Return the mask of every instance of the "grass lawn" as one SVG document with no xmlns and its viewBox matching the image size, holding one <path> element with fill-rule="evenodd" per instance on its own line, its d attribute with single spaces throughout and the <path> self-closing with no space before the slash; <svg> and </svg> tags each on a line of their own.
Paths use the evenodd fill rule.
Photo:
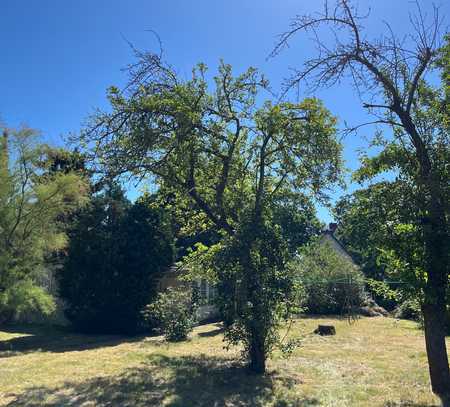
<svg viewBox="0 0 450 407">
<path fill-rule="evenodd" d="M 263 377 L 249 375 L 237 360 L 239 349 L 224 350 L 220 325 L 212 324 L 196 328 L 189 342 L 168 344 L 159 337 L 135 338 L 75 335 L 67 332 L 38 328 L 17 328 L 0 331 L 0 405 L 17 406 L 218 406 L 416 406 L 437 406 L 437 401 L 430 392 L 423 336 L 414 323 L 386 318 L 363 318 L 351 325 L 344 319 L 322 318 L 309 318 L 296 321 L 291 332 L 296 335 L 305 335 L 302 344 L 287 360 L 277 352 L 268 363 L 269 373 Z M 333 337 L 321 337 L 311 334 L 318 323 L 331 323 L 336 326 L 337 335 Z"/>
</svg>

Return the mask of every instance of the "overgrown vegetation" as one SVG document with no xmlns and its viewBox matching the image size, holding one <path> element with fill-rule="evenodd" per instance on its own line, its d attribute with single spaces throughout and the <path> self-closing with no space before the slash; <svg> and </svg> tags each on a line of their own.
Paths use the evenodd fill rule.
<svg viewBox="0 0 450 407">
<path fill-rule="evenodd" d="M 135 334 L 151 329 L 159 330 L 169 342 L 182 342 L 192 335 L 197 308 L 187 284 L 207 280 L 217 291 L 215 302 L 223 320 L 223 338 L 234 359 L 191 356 L 188 344 L 166 344 L 167 349 L 184 349 L 185 355 L 165 355 L 154 360 L 150 372 L 155 374 L 155 365 L 163 371 L 151 385 L 159 391 L 174 391 L 186 405 L 185 390 L 176 377 L 216 368 L 220 377 L 224 366 L 240 369 L 239 353 L 258 377 L 245 378 L 254 385 L 250 398 L 229 397 L 227 384 L 216 383 L 224 392 L 219 398 L 204 396 L 210 404 L 279 405 L 366 403 L 377 390 L 366 385 L 364 395 L 331 395 L 329 401 L 313 390 L 314 399 L 300 397 L 294 389 L 297 369 L 279 360 L 279 350 L 299 356 L 294 344 L 315 342 L 308 334 L 293 339 L 294 316 L 305 310 L 310 314 L 373 313 L 365 289 L 398 318 L 416 320 L 424 331 L 431 387 L 445 407 L 450 406 L 450 373 L 445 335 L 450 332 L 450 166 L 450 33 L 441 33 L 442 23 L 436 6 L 430 23 L 416 1 L 417 13 L 410 16 L 411 34 L 402 40 L 387 23 L 387 33 L 372 39 L 364 33 L 364 21 L 370 14 L 361 13 L 356 0 L 325 1 L 322 13 L 296 16 L 271 53 L 276 57 L 299 33 L 309 33 L 318 53 L 308 56 L 302 67 L 294 72 L 277 98 L 265 77 L 253 67 L 237 75 L 222 61 L 214 77 L 201 62 L 187 79 L 164 60 L 163 53 L 135 51 L 136 61 L 128 67 L 129 80 L 124 91 L 112 86 L 108 92 L 109 110 L 96 110 L 80 133 L 72 136 L 74 151 L 42 145 L 32 129 L 4 130 L 0 140 L 0 324 L 9 323 L 32 312 L 48 315 L 55 311 L 54 295 L 61 295 L 71 327 L 81 332 Z M 344 253 L 319 238 L 322 225 L 316 215 L 317 204 L 330 208 L 330 191 L 343 184 L 343 162 L 338 120 L 316 96 L 290 102 L 289 91 L 305 82 L 317 89 L 344 83 L 348 78 L 373 120 L 344 130 L 347 135 L 366 125 L 376 126 L 373 138 L 360 158 L 361 166 L 351 177 L 361 188 L 339 198 L 334 208 L 338 236 L 360 268 Z M 96 393 L 110 384 L 103 376 L 88 384 L 74 383 L 71 389 L 53 389 L 58 394 L 49 401 L 48 389 L 12 396 L 17 404 L 109 403 L 111 397 Z M 365 376 L 366 371 L 341 370 L 359 342 L 346 335 L 344 343 L 340 337 L 319 339 L 343 348 L 328 347 L 323 366 L 307 365 L 320 380 L 332 375 L 333 383 L 345 382 L 344 376 Z M 136 388 L 143 393 L 128 400 L 113 394 L 112 404 L 179 403 L 163 395 L 149 396 L 141 378 L 146 350 L 129 348 L 140 365 L 130 374 L 122 372 L 113 382 Z M 158 281 L 175 261 L 184 271 L 185 286 L 157 293 Z M 385 359 L 402 360 L 424 387 L 423 354 L 408 357 L 421 360 L 421 366 L 394 351 L 367 367 L 375 372 Z M 152 195 L 145 193 L 131 203 L 122 187 L 124 178 L 149 183 Z M 414 328 L 403 321 L 375 320 L 374 325 L 381 326 L 401 343 L 397 328 Z M 269 366 L 288 367 L 288 373 L 267 385 Z M 7 344 L 13 352 L 34 338 L 10 339 Z M 418 384 L 408 376 L 395 391 Z M 48 352 L 57 351 L 43 340 Z M 327 363 L 338 355 L 336 366 Z M 206 335 L 214 337 L 222 328 Z M 73 391 L 75 399 L 64 398 Z"/>
<path fill-rule="evenodd" d="M 316 314 L 349 314 L 356 313 L 366 298 L 365 289 L 365 278 L 360 270 L 352 261 L 336 251 L 329 242 L 317 241 L 301 249 L 298 257 L 288 266 L 294 269 L 295 277 L 299 279 L 305 290 L 305 305 L 307 313 Z"/>
</svg>

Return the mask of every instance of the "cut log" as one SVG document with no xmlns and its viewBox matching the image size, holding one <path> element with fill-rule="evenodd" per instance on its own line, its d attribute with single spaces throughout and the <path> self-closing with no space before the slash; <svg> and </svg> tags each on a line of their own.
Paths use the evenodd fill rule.
<svg viewBox="0 0 450 407">
<path fill-rule="evenodd" d="M 318 325 L 318 329 L 317 327 L 315 331 L 314 329 L 314 333 L 317 334 L 324 336 L 332 335 L 336 335 L 336 330 L 334 326 L 332 325 Z"/>
</svg>

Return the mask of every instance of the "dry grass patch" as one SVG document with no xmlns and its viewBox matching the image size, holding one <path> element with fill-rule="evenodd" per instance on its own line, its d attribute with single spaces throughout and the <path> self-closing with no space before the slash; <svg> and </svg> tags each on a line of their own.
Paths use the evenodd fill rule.
<svg viewBox="0 0 450 407">
<path fill-rule="evenodd" d="M 239 349 L 225 351 L 219 325 L 211 324 L 196 328 L 190 341 L 173 344 L 165 343 L 161 337 L 135 338 L 75 335 L 62 331 L 35 329 L 19 329 L 0 332 L 0 405 L 19 406 L 222 406 L 416 406 L 437 406 L 437 401 L 430 392 L 423 336 L 414 323 L 386 318 L 364 318 L 351 325 L 344 319 L 328 318 L 309 318 L 296 321 L 290 335 L 304 335 L 302 345 L 287 359 L 277 351 L 269 363 L 269 372 L 264 378 L 249 374 L 238 361 Z M 330 323 L 336 325 L 337 335 L 333 337 L 321 337 L 311 334 L 318 323 Z"/>
</svg>

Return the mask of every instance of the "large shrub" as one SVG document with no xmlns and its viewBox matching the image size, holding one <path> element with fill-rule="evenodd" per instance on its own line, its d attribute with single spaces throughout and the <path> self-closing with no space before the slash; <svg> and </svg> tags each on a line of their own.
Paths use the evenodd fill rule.
<svg viewBox="0 0 450 407">
<path fill-rule="evenodd" d="M 333 248 L 329 242 L 319 240 L 307 246 L 301 250 L 300 255 L 292 262 L 291 266 L 295 269 L 297 277 L 302 283 L 306 291 L 306 312 L 313 314 L 338 314 L 352 310 L 360 306 L 365 298 L 364 285 L 364 277 L 359 268 L 343 255 L 339 253 Z"/>
<path fill-rule="evenodd" d="M 0 325 L 6 323 L 19 319 L 25 315 L 33 313 L 37 315 L 46 317 L 52 314 L 55 310 L 55 303 L 53 297 L 42 288 L 38 286 L 32 281 L 25 279 L 9 286 L 0 293 Z"/>
<path fill-rule="evenodd" d="M 421 309 L 420 302 L 417 298 L 413 298 L 404 300 L 395 311 L 395 317 L 401 319 L 405 319 L 420 322 L 422 321 L 422 314 Z"/>
<path fill-rule="evenodd" d="M 168 341 L 180 341 L 185 340 L 192 329 L 196 321 L 195 305 L 192 300 L 192 294 L 189 289 L 181 287 L 182 288 L 169 288 L 165 291 L 158 294 L 157 299 L 152 303 L 146 306 L 143 312 L 144 317 L 150 325 L 155 327 L 165 336 Z"/>
<path fill-rule="evenodd" d="M 152 207 L 149 199 L 143 198 L 131 205 L 119 188 L 113 187 L 103 194 L 94 198 L 90 207 L 81 213 L 70 235 L 69 247 L 63 271 L 60 275 L 60 294 L 67 304 L 65 312 L 69 320 L 80 330 L 91 332 L 135 333 L 142 328 L 141 310 L 155 298 L 157 281 L 162 272 L 170 265 L 173 259 L 172 237 L 162 209 Z"/>
<path fill-rule="evenodd" d="M 423 328 L 423 317 L 421 309 L 420 300 L 416 298 L 407 299 L 400 304 L 395 311 L 394 315 L 396 318 L 403 319 L 412 320 L 420 323 L 421 328 Z M 450 305 L 447 305 L 445 322 L 446 326 L 446 335 L 450 336 Z"/>
</svg>

